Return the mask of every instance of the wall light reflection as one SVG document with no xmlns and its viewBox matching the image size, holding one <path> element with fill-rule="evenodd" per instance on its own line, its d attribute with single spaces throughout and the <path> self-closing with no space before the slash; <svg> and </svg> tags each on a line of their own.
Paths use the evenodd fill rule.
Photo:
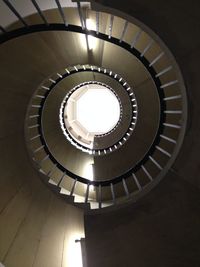
<svg viewBox="0 0 200 267">
<path fill-rule="evenodd" d="M 76 242 L 76 240 L 78 240 L 83 236 L 81 236 L 78 234 L 74 234 L 70 236 L 68 241 L 67 258 L 67 267 L 83 267 L 82 257 L 81 244 L 80 242 Z"/>
<path fill-rule="evenodd" d="M 91 162 L 86 164 L 85 163 L 84 172 L 84 178 L 85 176 L 88 180 L 93 181 L 94 179 L 94 173 L 93 169 L 94 161 Z M 92 185 L 90 185 L 90 190 L 94 190 L 94 186 Z M 86 188 L 86 185 L 85 186 Z"/>
<path fill-rule="evenodd" d="M 90 30 L 94 30 L 96 29 L 96 25 L 95 25 L 94 21 L 88 18 L 86 20 L 86 27 L 88 31 L 87 37 L 88 41 L 88 46 L 89 50 L 94 50 L 96 48 L 98 40 L 93 36 L 91 36 L 89 32 Z M 85 37 L 85 35 L 81 35 L 81 43 L 85 46 L 83 47 L 87 49 L 86 35 Z"/>
<path fill-rule="evenodd" d="M 88 34 L 88 42 L 89 50 L 91 50 L 95 49 L 97 43 L 97 39 L 94 37 Z M 88 31 L 93 30 L 95 30 L 96 25 L 95 24 L 91 19 L 87 18 L 86 21 L 86 27 Z"/>
</svg>

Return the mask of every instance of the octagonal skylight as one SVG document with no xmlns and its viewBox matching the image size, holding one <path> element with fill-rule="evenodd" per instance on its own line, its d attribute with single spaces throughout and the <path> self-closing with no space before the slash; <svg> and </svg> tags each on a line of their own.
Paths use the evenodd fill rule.
<svg viewBox="0 0 200 267">
<path fill-rule="evenodd" d="M 107 133 L 114 129 L 120 119 L 121 110 L 119 101 L 117 97 L 109 87 L 103 84 L 93 82 L 89 83 L 84 83 L 73 92 L 69 97 L 65 106 L 64 111 L 64 122 L 67 129 L 70 134 L 78 143 L 83 145 L 89 148 L 93 148 L 93 144 L 95 136 L 102 135 Z"/>
<path fill-rule="evenodd" d="M 112 91 L 101 85 L 91 84 L 84 87 L 86 88 L 82 88 L 83 92 L 79 97 L 76 102 L 76 119 L 89 133 L 98 134 L 103 134 L 108 132 L 112 130 L 115 126 L 119 120 L 120 114 L 120 107 L 119 102 L 117 98 Z"/>
</svg>

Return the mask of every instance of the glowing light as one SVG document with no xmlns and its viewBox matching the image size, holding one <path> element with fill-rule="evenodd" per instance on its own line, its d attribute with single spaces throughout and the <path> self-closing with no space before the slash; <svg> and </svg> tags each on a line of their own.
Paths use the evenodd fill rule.
<svg viewBox="0 0 200 267">
<path fill-rule="evenodd" d="M 95 180 L 94 179 L 94 174 L 93 170 L 94 160 L 93 162 L 85 164 L 84 171 L 84 177 L 91 181 Z M 90 185 L 90 189 L 91 191 L 94 190 L 94 186 L 92 185 Z M 87 186 L 88 185 L 85 185 L 85 189 Z"/>
<path fill-rule="evenodd" d="M 67 261 L 67 266 L 70 267 L 83 267 L 82 259 L 81 244 L 80 242 L 75 242 L 75 241 L 80 239 L 80 235 L 72 234 L 69 238 L 67 246 L 67 253 L 66 257 Z"/>
<path fill-rule="evenodd" d="M 87 18 L 86 21 L 86 26 L 87 30 L 95 30 L 96 25 L 95 24 L 91 19 Z"/>
<path fill-rule="evenodd" d="M 97 44 L 97 38 L 94 37 L 89 34 L 87 35 L 88 37 L 88 42 L 89 50 L 91 50 L 95 49 L 95 48 Z M 95 26 L 96 28 L 95 24 L 91 19 L 87 18 L 86 21 L 86 27 L 88 31 L 93 30 L 95 30 Z"/>
<path fill-rule="evenodd" d="M 114 94 L 110 90 L 106 88 L 93 88 L 87 90 L 80 98 L 77 102 L 77 119 L 84 127 L 88 132 L 97 134 L 101 134 L 106 133 L 113 129 L 119 120 L 120 114 L 120 106 L 118 100 Z"/>
<path fill-rule="evenodd" d="M 74 88 L 72 93 L 70 93 L 70 97 L 66 96 L 67 101 L 63 100 L 59 116 L 62 130 L 64 126 L 69 130 L 69 134 L 63 130 L 64 134 L 71 143 L 79 149 L 79 143 L 82 147 L 80 149 L 85 152 L 89 153 L 91 155 L 96 153 L 90 149 L 95 148 L 97 144 L 96 139 L 97 135 L 105 134 L 115 129 L 115 126 L 120 122 L 121 110 L 120 102 L 118 98 L 113 91 L 108 85 L 99 82 L 92 81 L 81 84 Z M 88 175 L 85 175 L 86 176 L 88 180 Z M 64 113 L 63 110 L 63 105 L 64 107 Z M 77 144 L 76 142 L 72 140 L 76 140 Z M 64 118 L 64 122 L 62 121 Z"/>
<path fill-rule="evenodd" d="M 89 163 L 85 164 L 84 171 L 84 177 L 85 177 L 90 180 L 93 181 L 94 176 L 93 173 L 93 164 L 95 163 L 90 163 L 88 164 Z"/>
</svg>

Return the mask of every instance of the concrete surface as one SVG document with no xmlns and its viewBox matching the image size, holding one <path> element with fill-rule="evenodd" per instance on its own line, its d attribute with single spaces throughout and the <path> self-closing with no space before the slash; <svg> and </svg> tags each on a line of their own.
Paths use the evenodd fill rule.
<svg viewBox="0 0 200 267">
<path fill-rule="evenodd" d="M 200 21 L 199 11 L 200 5 L 198 1 L 181 1 L 135 0 L 129 1 L 103 0 L 98 2 L 126 13 L 135 17 L 147 25 L 159 35 L 170 49 L 175 57 L 182 72 L 187 89 L 189 101 L 189 118 L 186 136 L 181 150 L 172 170 L 158 186 L 142 200 L 137 203 L 126 208 L 109 214 L 89 216 L 85 216 L 86 234 L 86 239 L 89 267 L 116 267 L 120 266 L 127 267 L 148 267 L 152 266 L 157 267 L 196 267 L 200 266 L 200 231 L 199 227 L 200 221 L 200 196 L 199 192 L 200 180 L 200 165 L 199 148 L 200 122 L 199 117 L 200 111 L 200 107 L 199 103 L 200 95 L 199 87 L 200 81 L 199 73 L 200 43 L 199 31 Z"/>
</svg>

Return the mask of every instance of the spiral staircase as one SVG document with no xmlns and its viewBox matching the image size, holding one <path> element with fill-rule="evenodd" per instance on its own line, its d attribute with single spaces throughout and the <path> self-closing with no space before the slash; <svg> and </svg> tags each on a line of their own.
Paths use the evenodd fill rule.
<svg viewBox="0 0 200 267">
<path fill-rule="evenodd" d="M 19 20 L 8 26 L 2 25 L 1 44 L 5 46 L 7 42 L 15 49 L 20 46 L 29 47 L 26 58 L 32 66 L 43 73 L 33 92 L 28 90 L 32 95 L 27 113 L 25 127 L 25 133 L 27 144 L 31 159 L 40 174 L 42 180 L 69 202 L 95 209 L 106 207 L 137 199 L 152 188 L 165 174 L 173 162 L 181 145 L 185 129 L 187 113 L 185 90 L 181 75 L 171 53 L 155 37 L 142 28 L 123 18 L 91 9 L 90 3 L 74 3 L 75 7 L 62 6 L 59 1 L 55 1 L 57 9 L 49 10 L 43 10 L 35 0 L 31 2 L 36 14 L 23 14 L 16 2 L 2 1 L 8 13 Z M 102 144 L 88 155 L 86 149 L 81 151 L 65 138 L 60 128 L 58 111 L 62 101 L 69 90 L 83 82 L 94 80 L 98 82 L 103 82 L 109 85 L 118 95 L 122 103 L 122 118 L 116 130 L 97 140 Z M 92 161 L 93 163 L 93 174 L 83 172 Z M 50 50 L 59 53 L 57 62 L 58 68 L 52 60 L 54 56 Z M 43 56 L 43 52 L 48 59 L 48 63 L 37 60 Z M 91 37 L 96 47 L 92 49 L 90 47 Z M 88 20 L 94 21 L 92 25 L 87 25 Z M 28 63 L 24 61 L 23 66 Z"/>
<path fill-rule="evenodd" d="M 186 91 L 182 75 L 178 65 L 173 55 L 161 39 L 150 29 L 139 21 L 128 15 L 89 1 L 20 1 L 2 0 L 0 6 L 2 16 L 0 20 L 0 35 L 1 83 L 9 95 L 10 101 L 5 100 L 5 106 L 3 116 L 10 124 L 3 132 L 12 134 L 13 128 L 13 143 L 18 142 L 17 137 L 25 145 L 26 157 L 37 176 L 57 197 L 81 209 L 87 214 L 95 214 L 115 210 L 137 201 L 153 189 L 167 174 L 174 163 L 182 145 L 186 129 L 187 117 L 187 102 Z M 75 100 L 69 98 L 85 86 L 98 86 L 106 88 L 115 95 L 119 102 L 120 108 L 120 115 L 117 124 L 109 131 L 104 134 L 94 136 L 94 142 L 92 147 L 87 144 L 90 133 L 85 134 L 73 124 L 77 119 L 70 121 L 66 109 Z M 20 146 L 13 152 L 20 155 Z M 16 171 L 20 167 L 18 163 L 15 167 Z M 102 112 L 105 104 L 101 102 Z M 23 138 L 14 136 L 21 136 L 23 127 Z M 22 162 L 21 169 L 26 168 Z"/>
</svg>

